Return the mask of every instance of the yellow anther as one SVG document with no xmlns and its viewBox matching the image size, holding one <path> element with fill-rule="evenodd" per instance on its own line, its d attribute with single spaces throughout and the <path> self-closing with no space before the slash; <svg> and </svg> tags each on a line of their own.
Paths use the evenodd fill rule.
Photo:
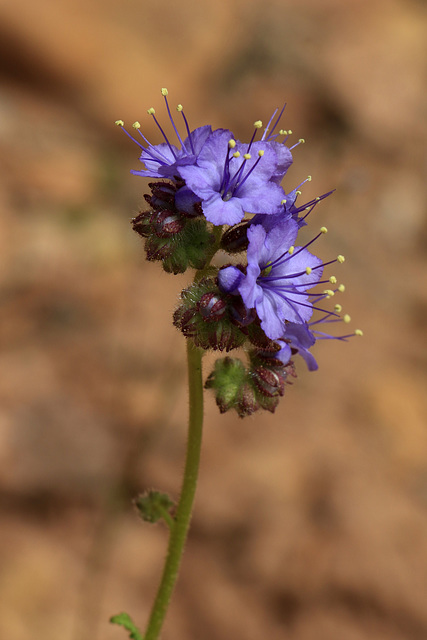
<svg viewBox="0 0 427 640">
<path fill-rule="evenodd" d="M 307 181 L 312 181 L 312 176 L 310 175 L 308 176 L 307 177 Z"/>
<path fill-rule="evenodd" d="M 147 111 L 147 113 L 150 115 L 154 115 L 155 113 L 155 109 L 151 107 L 151 109 L 150 107 Z"/>
<path fill-rule="evenodd" d="M 286 199 L 283 199 L 281 202 L 282 205 L 285 205 L 287 201 Z"/>
<path fill-rule="evenodd" d="M 297 190 L 296 193 L 297 195 L 301 195 L 303 193 L 299 190 Z"/>
<path fill-rule="evenodd" d="M 262 127 L 262 121 L 260 120 L 254 122 L 254 127 L 258 129 Z"/>
<path fill-rule="evenodd" d="M 320 197 L 319 196 L 315 198 L 316 201 L 320 201 Z"/>
<path fill-rule="evenodd" d="M 342 264 L 345 260 L 345 257 L 342 255 L 338 255 L 337 257 L 337 261 Z"/>
<path fill-rule="evenodd" d="M 310 275 L 311 271 L 312 273 L 312 268 L 308 267 L 305 270 L 306 274 L 309 275 Z"/>
<path fill-rule="evenodd" d="M 305 139 L 304 138 L 300 138 L 299 141 L 299 143 L 303 144 L 305 143 Z"/>
<path fill-rule="evenodd" d="M 137 121 L 135 121 L 132 126 L 133 128 L 138 129 L 141 127 L 140 123 Z"/>
<path fill-rule="evenodd" d="M 258 156 L 261 157 L 264 155 L 264 150 L 259 150 L 258 152 Z"/>
<path fill-rule="evenodd" d="M 115 120 L 115 124 L 118 126 L 122 126 L 120 127 L 124 126 L 124 121 L 122 120 L 117 120 L 116 122 Z"/>
<path fill-rule="evenodd" d="M 293 133 L 292 130 L 289 129 L 287 132 L 287 135 L 291 135 Z"/>
<path fill-rule="evenodd" d="M 279 135 L 284 135 L 284 136 L 288 135 L 288 131 L 282 129 L 279 131 Z"/>
<path fill-rule="evenodd" d="M 336 304 L 334 307 L 334 309 L 337 313 L 341 313 L 342 309 L 342 306 L 340 304 Z"/>
<path fill-rule="evenodd" d="M 235 158 L 239 158 L 240 157 L 240 153 L 241 152 L 237 151 L 231 155 Z"/>
<path fill-rule="evenodd" d="M 358 336 L 363 336 L 363 331 L 359 329 L 356 329 L 354 332 L 355 335 Z"/>
<path fill-rule="evenodd" d="M 338 291 L 342 293 L 345 291 L 345 286 L 344 284 L 340 284 L 338 287 Z"/>
<path fill-rule="evenodd" d="M 234 139 L 230 139 L 228 143 L 228 147 L 232 149 L 236 147 L 236 141 Z"/>
<path fill-rule="evenodd" d="M 304 209 L 306 211 L 310 211 L 311 207 L 309 206 Z"/>
<path fill-rule="evenodd" d="M 251 154 L 249 153 L 245 153 L 244 155 L 243 153 L 243 157 L 246 161 L 247 160 L 251 159 Z"/>
<path fill-rule="evenodd" d="M 328 231 L 328 229 L 324 226 L 323 225 L 320 229 L 320 231 L 322 234 L 326 234 Z"/>
<path fill-rule="evenodd" d="M 290 246 L 288 250 L 288 252 L 291 256 L 294 252 L 295 248 L 294 246 Z"/>
<path fill-rule="evenodd" d="M 345 323 L 350 323 L 351 319 L 351 318 L 349 314 L 345 314 L 343 317 L 344 324 Z"/>
<path fill-rule="evenodd" d="M 167 88 L 163 88 L 162 87 L 161 92 L 163 96 L 167 96 L 168 95 L 168 91 Z"/>
<path fill-rule="evenodd" d="M 331 284 L 335 284 L 337 283 L 337 279 L 333 274 L 332 276 L 330 276 L 329 281 Z"/>
<path fill-rule="evenodd" d="M 327 289 L 322 292 L 329 297 L 331 297 L 335 295 L 335 292 L 334 291 L 330 289 Z"/>
<path fill-rule="evenodd" d="M 176 108 L 176 109 L 178 112 L 182 112 L 183 111 L 183 107 L 182 104 L 178 104 Z"/>
</svg>

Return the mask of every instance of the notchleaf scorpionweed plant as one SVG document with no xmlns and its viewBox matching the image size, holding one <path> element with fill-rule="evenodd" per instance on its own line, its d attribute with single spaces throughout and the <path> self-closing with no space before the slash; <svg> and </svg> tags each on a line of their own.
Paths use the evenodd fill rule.
<svg viewBox="0 0 427 640">
<path fill-rule="evenodd" d="M 154 145 L 145 137 L 138 122 L 133 123 L 133 134 L 126 129 L 122 120 L 115 122 L 138 147 L 142 168 L 131 171 L 134 175 L 152 178 L 150 192 L 144 195 L 147 207 L 132 220 L 133 229 L 144 239 L 147 260 L 160 262 L 165 272 L 179 274 L 190 268 L 196 270 L 192 283 L 180 293 L 180 303 L 173 316 L 173 324 L 185 335 L 187 346 L 189 394 L 189 428 L 186 463 L 179 502 L 176 506 L 166 494 L 151 491 L 136 498 L 136 504 L 143 519 L 150 522 L 164 520 L 170 531 L 169 546 L 162 577 L 145 633 L 141 633 L 126 613 L 113 617 L 111 621 L 124 626 L 134 640 L 156 640 L 159 636 L 176 580 L 189 525 L 196 486 L 200 455 L 203 418 L 203 388 L 211 389 L 221 413 L 233 410 L 242 418 L 263 409 L 274 412 L 290 378 L 295 378 L 295 358 L 300 355 L 311 372 L 319 367 L 311 350 L 318 340 L 346 340 L 363 332 L 333 331 L 338 324 L 348 325 L 350 318 L 334 300 L 345 289 L 331 269 L 345 262 L 342 254 L 323 261 L 314 252 L 327 230 L 322 225 L 307 242 L 298 242 L 299 232 L 318 203 L 331 195 L 330 191 L 304 203 L 300 202 L 303 183 L 286 192 L 281 184 L 293 160 L 292 150 L 305 140 L 288 146 L 292 131 L 279 128 L 284 109 L 275 111 L 265 127 L 260 120 L 254 122 L 254 130 L 249 142 L 241 142 L 227 129 L 213 129 L 208 125 L 191 130 L 182 105 L 177 106 L 179 124 L 172 117 L 167 89 L 161 89 L 174 135 L 173 141 L 168 138 L 152 107 L 148 111 L 158 128 L 162 142 Z M 230 352 L 238 348 L 244 349 L 246 361 L 227 355 L 218 359 L 203 384 L 202 357 L 206 350 Z M 218 251 L 229 255 L 229 262 L 217 268 L 214 259 Z"/>
</svg>

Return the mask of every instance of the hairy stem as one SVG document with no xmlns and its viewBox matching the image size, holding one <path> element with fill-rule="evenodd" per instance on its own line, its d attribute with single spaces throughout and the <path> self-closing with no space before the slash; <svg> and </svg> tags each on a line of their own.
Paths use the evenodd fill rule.
<svg viewBox="0 0 427 640">
<path fill-rule="evenodd" d="M 189 527 L 197 483 L 202 436 L 203 414 L 202 350 L 194 346 L 191 340 L 187 340 L 187 351 L 189 394 L 189 426 L 185 469 L 179 502 L 177 508 L 174 526 L 170 530 L 169 545 L 161 581 L 143 640 L 157 640 L 163 624 L 178 574 Z"/>
</svg>

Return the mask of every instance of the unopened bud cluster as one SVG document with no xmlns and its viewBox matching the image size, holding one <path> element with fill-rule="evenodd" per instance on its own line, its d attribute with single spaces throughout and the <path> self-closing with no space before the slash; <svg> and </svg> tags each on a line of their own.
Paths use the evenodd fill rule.
<svg viewBox="0 0 427 640">
<path fill-rule="evenodd" d="M 312 245 L 328 231 L 322 226 L 307 243 L 298 243 L 299 232 L 318 203 L 333 192 L 328 192 L 301 205 L 297 202 L 302 184 L 286 193 L 280 184 L 293 160 L 292 151 L 303 139 L 289 147 L 288 141 L 292 132 L 277 128 L 283 111 L 274 113 L 258 140 L 263 124 L 257 119 L 250 143 L 241 143 L 226 129 L 213 130 L 208 124 L 191 131 L 181 104 L 177 108 L 187 134 L 183 140 L 172 117 L 167 97 L 168 92 L 163 88 L 162 93 L 173 129 L 177 137 L 177 145 L 171 142 L 158 122 L 153 108 L 147 110 L 161 132 L 164 142 L 152 146 L 141 132 L 139 123 L 134 123 L 135 137 L 126 130 L 122 121 L 116 122 L 139 147 L 143 169 L 132 171 L 135 175 L 156 179 L 149 184 L 150 192 L 144 196 L 147 208 L 132 220 L 133 229 L 145 239 L 145 250 L 148 261 L 161 261 L 164 271 L 177 274 L 189 268 L 197 270 L 193 283 L 183 290 L 173 318 L 174 325 L 198 348 L 229 352 L 242 347 L 246 352 L 246 363 L 231 356 L 218 359 L 206 382 L 206 387 L 212 389 L 221 413 L 233 409 L 242 417 L 261 409 L 274 411 L 290 379 L 296 376 L 293 359 L 297 354 L 303 358 L 311 371 L 318 367 L 311 350 L 319 339 L 341 339 L 363 334 L 360 330 L 344 335 L 331 335 L 325 329 L 328 324 L 351 321 L 348 313 L 341 316 L 342 306 L 338 302 L 330 311 L 323 304 L 345 290 L 334 274 L 324 275 L 325 267 L 335 264 L 338 268 L 345 260 L 342 255 L 324 262 L 311 252 Z M 218 251 L 229 255 L 229 263 L 216 268 L 212 261 Z"/>
</svg>

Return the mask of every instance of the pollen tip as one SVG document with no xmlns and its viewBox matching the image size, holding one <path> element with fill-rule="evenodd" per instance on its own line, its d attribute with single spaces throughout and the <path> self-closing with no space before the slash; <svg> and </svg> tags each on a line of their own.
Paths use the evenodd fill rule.
<svg viewBox="0 0 427 640">
<path fill-rule="evenodd" d="M 320 201 L 320 197 L 318 195 L 315 199 L 316 201 Z"/>
<path fill-rule="evenodd" d="M 154 115 L 155 113 L 155 109 L 152 107 L 150 107 L 147 111 L 148 114 L 150 115 Z"/>
<path fill-rule="evenodd" d="M 245 153 L 244 155 L 243 153 L 243 157 L 246 161 L 247 160 L 251 159 L 251 154 L 249 153 Z"/>
<path fill-rule="evenodd" d="M 337 283 L 337 279 L 333 274 L 332 276 L 330 276 L 329 281 L 331 284 L 335 284 Z"/>
<path fill-rule="evenodd" d="M 295 248 L 293 245 L 289 247 L 288 252 L 291 256 L 294 252 Z"/>
<path fill-rule="evenodd" d="M 344 284 L 340 284 L 338 287 L 338 291 L 342 293 L 345 291 L 345 286 Z"/>
<path fill-rule="evenodd" d="M 265 152 L 264 153 L 264 149 L 263 151 L 262 149 L 258 151 L 258 156 L 261 157 L 263 156 Z"/>
<path fill-rule="evenodd" d="M 349 314 L 345 314 L 343 317 L 343 319 L 344 323 L 348 324 L 351 320 L 351 318 Z"/>
<path fill-rule="evenodd" d="M 178 112 L 182 112 L 183 110 L 183 106 L 182 104 L 178 104 L 176 108 L 176 109 Z"/>
<path fill-rule="evenodd" d="M 254 127 L 258 129 L 262 127 L 262 121 L 260 120 L 258 120 L 254 122 Z"/>
<path fill-rule="evenodd" d="M 297 190 L 296 193 L 297 195 L 301 195 L 303 193 L 299 190 Z"/>
<path fill-rule="evenodd" d="M 235 158 L 239 158 L 241 154 L 239 153 L 241 152 L 237 151 L 231 155 Z"/>
<path fill-rule="evenodd" d="M 305 143 L 305 139 L 304 138 L 300 138 L 299 141 L 300 144 L 304 144 Z"/>
<path fill-rule="evenodd" d="M 360 336 L 360 337 L 364 335 L 362 330 L 358 329 L 357 328 L 354 332 L 355 336 Z"/>
<path fill-rule="evenodd" d="M 133 128 L 138 129 L 141 127 L 140 123 L 137 121 L 135 121 L 132 125 Z"/>
<path fill-rule="evenodd" d="M 232 149 L 235 148 L 236 144 L 236 141 L 234 139 L 230 139 L 228 143 L 228 147 Z"/>
<path fill-rule="evenodd" d="M 292 130 L 289 129 L 287 132 L 287 135 L 291 135 L 293 133 Z"/>
<path fill-rule="evenodd" d="M 306 274 L 308 275 L 312 272 L 312 268 L 311 267 L 307 267 L 305 270 Z"/>
<path fill-rule="evenodd" d="M 167 88 L 162 88 L 161 90 L 161 94 L 164 96 L 167 96 L 168 95 L 168 91 Z"/>
<path fill-rule="evenodd" d="M 320 232 L 323 234 L 326 234 L 328 231 L 327 227 L 323 226 L 320 228 Z"/>
<path fill-rule="evenodd" d="M 279 135 L 283 135 L 284 136 L 288 135 L 288 131 L 287 131 L 283 129 L 282 128 L 279 132 Z"/>
<path fill-rule="evenodd" d="M 307 181 L 310 181 L 308 182 L 312 181 L 312 176 L 310 175 L 308 176 L 307 177 Z"/>
<path fill-rule="evenodd" d="M 337 261 L 342 264 L 345 260 L 345 257 L 342 255 L 338 255 L 337 257 Z"/>
<path fill-rule="evenodd" d="M 338 313 L 340 313 L 342 310 L 342 306 L 340 304 L 336 304 L 334 307 L 334 310 Z"/>
<path fill-rule="evenodd" d="M 124 126 L 124 121 L 122 120 L 116 120 L 115 123 L 115 125 L 122 127 Z"/>
<path fill-rule="evenodd" d="M 322 292 L 329 297 L 331 297 L 335 295 L 335 292 L 334 291 L 330 289 L 327 289 Z"/>
<path fill-rule="evenodd" d="M 283 199 L 281 202 L 282 205 L 285 205 L 287 201 L 286 199 Z"/>
</svg>

